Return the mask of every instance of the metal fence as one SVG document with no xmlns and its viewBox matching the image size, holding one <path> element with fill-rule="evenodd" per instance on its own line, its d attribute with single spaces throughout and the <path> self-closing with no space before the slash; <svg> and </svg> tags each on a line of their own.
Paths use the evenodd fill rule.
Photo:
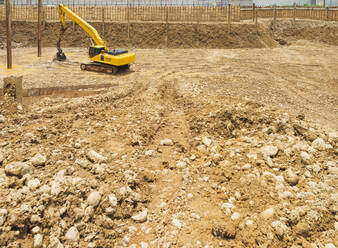
<svg viewBox="0 0 338 248">
<path fill-rule="evenodd" d="M 243 8 L 244 7 L 230 5 L 226 6 L 207 6 L 197 5 L 199 3 L 208 2 L 202 0 L 194 1 L 196 5 L 189 6 L 185 5 L 180 6 L 174 5 L 171 0 L 171 5 L 147 5 L 153 3 L 158 3 L 160 0 L 119 0 L 115 1 L 109 0 L 105 0 L 106 5 L 98 5 L 104 0 L 91 0 L 95 4 L 85 5 L 80 5 L 86 0 L 62 0 L 64 4 L 70 7 L 73 11 L 86 20 L 92 22 L 101 21 L 110 22 L 146 22 L 150 21 L 167 22 L 226 22 L 230 19 L 233 23 L 238 21 L 252 19 L 256 10 L 258 18 L 296 18 L 333 21 L 338 21 L 338 8 L 330 8 L 278 7 L 273 8 L 269 7 Z M 38 13 L 38 8 L 35 0 L 12 0 L 12 21 L 37 21 Z M 59 20 L 56 5 L 49 4 L 49 2 L 57 3 L 62 1 L 45 0 L 42 10 L 42 17 L 44 22 L 51 22 Z M 0 6 L 0 20 L 5 20 L 5 5 Z M 120 4 L 124 1 L 127 1 L 127 5 Z M 163 4 L 168 2 L 163 0 Z"/>
</svg>

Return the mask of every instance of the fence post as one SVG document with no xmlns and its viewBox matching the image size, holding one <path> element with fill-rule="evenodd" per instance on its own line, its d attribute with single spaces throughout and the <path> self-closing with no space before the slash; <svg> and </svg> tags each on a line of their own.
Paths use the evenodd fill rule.
<svg viewBox="0 0 338 248">
<path fill-rule="evenodd" d="M 11 7 L 10 0 L 6 0 L 6 17 L 7 35 L 7 68 L 10 69 L 12 68 L 12 48 L 11 43 L 12 39 L 11 20 Z"/>
<path fill-rule="evenodd" d="M 293 27 L 295 27 L 296 17 L 296 3 L 294 3 L 293 6 Z"/>
<path fill-rule="evenodd" d="M 255 20 L 255 13 L 256 15 L 255 10 L 255 3 L 253 3 L 252 8 L 252 17 L 253 23 Z"/>
<path fill-rule="evenodd" d="M 329 19 L 329 8 L 327 6 L 326 11 L 326 21 L 330 20 Z"/>
<path fill-rule="evenodd" d="M 275 32 L 276 26 L 276 5 L 274 5 L 273 14 L 273 29 Z"/>
<path fill-rule="evenodd" d="M 228 31 L 230 34 L 231 30 L 231 4 L 228 4 Z"/>
<path fill-rule="evenodd" d="M 129 14 L 130 10 L 129 2 L 128 0 L 127 13 L 127 19 L 128 25 L 127 23 L 128 27 L 128 39 L 130 39 L 130 12 Z"/>
<path fill-rule="evenodd" d="M 38 57 L 41 57 L 41 21 L 42 5 L 42 0 L 38 0 L 38 33 L 37 31 L 38 38 L 37 36 L 38 42 Z"/>
<path fill-rule="evenodd" d="M 255 9 L 255 19 L 256 31 L 258 35 L 258 9 Z"/>
<path fill-rule="evenodd" d="M 105 35 L 105 9 L 103 5 L 102 8 L 102 27 L 103 31 L 102 32 L 104 37 Z"/>
<path fill-rule="evenodd" d="M 168 37 L 169 23 L 168 10 L 168 6 L 165 7 L 166 11 L 166 47 L 168 47 Z"/>
</svg>

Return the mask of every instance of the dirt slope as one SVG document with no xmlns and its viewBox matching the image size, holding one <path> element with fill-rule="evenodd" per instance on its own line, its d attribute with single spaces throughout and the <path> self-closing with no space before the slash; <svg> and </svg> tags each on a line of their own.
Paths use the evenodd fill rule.
<svg viewBox="0 0 338 248">
<path fill-rule="evenodd" d="M 272 39 L 268 30 L 262 26 L 259 28 L 259 34 L 257 34 L 255 26 L 251 24 L 234 24 L 230 36 L 226 24 L 201 24 L 197 29 L 197 24 L 170 24 L 168 34 L 168 47 L 173 48 L 189 48 L 193 47 L 218 48 L 253 48 L 272 47 L 278 44 Z M 93 23 L 93 25 L 102 35 L 110 47 L 127 47 L 150 48 L 161 48 L 166 47 L 166 33 L 165 24 L 157 23 L 132 23 L 130 29 L 130 41 L 128 38 L 127 24 L 119 23 L 109 23 L 105 24 L 105 32 L 103 35 L 103 29 L 101 24 Z M 30 46 L 36 46 L 36 23 L 22 22 L 13 22 L 13 40 L 16 46 L 20 45 L 25 47 Z M 76 26 L 73 31 L 73 24 L 70 24 L 62 44 L 65 47 L 75 46 L 79 47 L 88 47 L 90 43 L 89 37 L 83 30 Z M 42 45 L 45 47 L 52 47 L 56 44 L 60 27 L 59 23 L 46 23 L 42 37 Z M 5 25 L 0 25 L 0 33 L 3 38 L 5 34 Z"/>
</svg>

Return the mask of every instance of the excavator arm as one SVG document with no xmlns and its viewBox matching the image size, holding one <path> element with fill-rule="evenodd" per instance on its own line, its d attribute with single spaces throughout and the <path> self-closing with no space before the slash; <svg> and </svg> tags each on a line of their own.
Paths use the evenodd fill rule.
<svg viewBox="0 0 338 248">
<path fill-rule="evenodd" d="M 70 19 L 76 23 L 85 31 L 86 31 L 96 45 L 104 46 L 105 50 L 107 50 L 107 47 L 105 43 L 98 33 L 97 30 L 84 20 L 72 11 L 67 7 L 62 4 L 59 4 L 58 7 L 59 16 L 62 27 L 61 34 L 62 36 L 62 34 L 66 28 L 66 23 L 65 18 L 66 14 Z M 60 47 L 60 43 L 61 39 L 60 37 L 58 44 L 58 47 Z"/>
</svg>

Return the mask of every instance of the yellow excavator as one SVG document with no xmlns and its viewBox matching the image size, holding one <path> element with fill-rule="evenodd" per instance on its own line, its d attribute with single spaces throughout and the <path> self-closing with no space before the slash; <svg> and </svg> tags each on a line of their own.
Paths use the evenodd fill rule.
<svg viewBox="0 0 338 248">
<path fill-rule="evenodd" d="M 61 30 L 59 38 L 57 43 L 57 47 L 58 51 L 55 58 L 59 61 L 65 61 L 66 57 L 61 47 L 61 43 L 62 37 L 66 29 L 66 23 L 65 16 L 67 15 L 70 19 L 76 23 L 85 31 L 86 31 L 91 38 L 92 44 L 89 48 L 89 59 L 94 62 L 88 63 L 82 63 L 80 67 L 83 70 L 106 72 L 116 74 L 119 70 L 124 69 L 129 69 L 131 63 L 135 61 L 135 54 L 123 49 L 111 50 L 108 49 L 105 43 L 98 33 L 97 30 L 67 7 L 62 4 L 58 4 L 58 11 L 61 24 Z"/>
</svg>

